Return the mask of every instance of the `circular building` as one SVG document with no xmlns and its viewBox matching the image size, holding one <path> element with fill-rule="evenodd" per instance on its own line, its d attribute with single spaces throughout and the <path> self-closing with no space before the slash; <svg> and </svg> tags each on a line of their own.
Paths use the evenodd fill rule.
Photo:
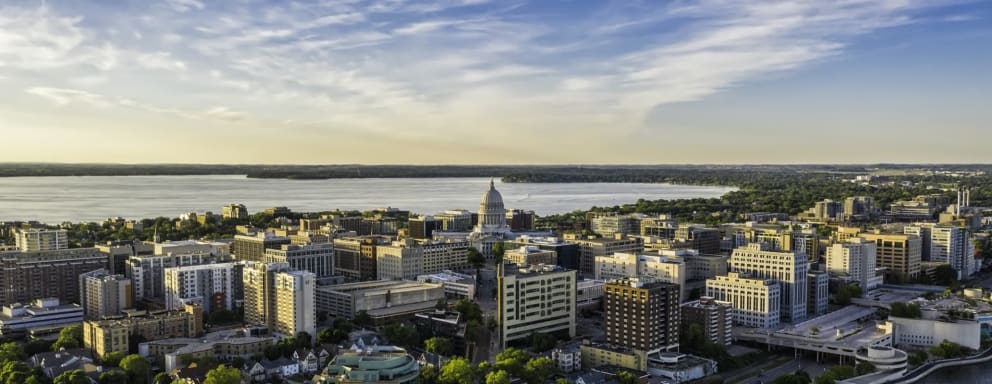
<svg viewBox="0 0 992 384">
<path fill-rule="evenodd" d="M 858 363 L 871 363 L 880 371 L 901 370 L 905 370 L 907 366 L 908 354 L 901 350 L 892 347 L 884 346 L 872 346 L 865 348 L 859 349 L 855 356 Z"/>
</svg>

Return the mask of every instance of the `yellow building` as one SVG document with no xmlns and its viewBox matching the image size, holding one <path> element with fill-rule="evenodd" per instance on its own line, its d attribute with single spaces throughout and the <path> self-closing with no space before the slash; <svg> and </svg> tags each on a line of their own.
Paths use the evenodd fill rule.
<svg viewBox="0 0 992 384">
<path fill-rule="evenodd" d="M 582 363 L 582 368 L 594 368 L 607 365 L 611 365 L 634 370 L 647 371 L 648 360 L 646 351 L 642 351 L 621 347 L 604 344 L 593 345 L 585 342 L 580 348 Z"/>
<path fill-rule="evenodd" d="M 94 321 L 84 321 L 83 326 L 83 341 L 86 348 L 91 349 L 100 357 L 112 352 L 128 353 L 131 336 L 137 335 L 146 340 L 158 340 L 167 338 L 186 337 L 197 337 L 202 334 L 203 315 L 200 307 L 196 305 L 186 305 L 183 311 L 160 311 L 156 312 L 136 311 L 129 311 L 124 317 Z"/>
<path fill-rule="evenodd" d="M 900 277 L 905 281 L 917 278 L 921 271 L 922 249 L 922 240 L 919 236 L 908 234 L 897 234 L 867 233 L 860 236 L 866 240 L 876 244 L 876 268 L 887 268 L 891 273 Z"/>
</svg>

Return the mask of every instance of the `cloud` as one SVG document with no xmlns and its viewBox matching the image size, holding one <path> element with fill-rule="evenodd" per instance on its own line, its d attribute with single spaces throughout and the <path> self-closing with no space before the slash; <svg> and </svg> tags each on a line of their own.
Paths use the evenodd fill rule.
<svg viewBox="0 0 992 384">
<path fill-rule="evenodd" d="M 137 63 L 143 67 L 149 69 L 162 70 L 178 72 L 185 71 L 186 69 L 186 65 L 183 61 L 174 59 L 169 52 L 157 52 L 153 53 L 141 54 L 136 59 Z"/>
<path fill-rule="evenodd" d="M 180 12 L 184 12 L 196 9 L 197 10 L 201 10 L 205 8 L 205 4 L 198 0 L 164 0 L 170 7 L 176 11 Z"/>
<path fill-rule="evenodd" d="M 234 122 L 242 120 L 247 116 L 244 113 L 230 110 L 226 107 L 215 107 L 205 111 L 203 115 L 209 118 L 231 122 Z"/>
<path fill-rule="evenodd" d="M 33 87 L 24 91 L 30 94 L 44 98 L 60 106 L 63 106 L 75 103 L 80 103 L 99 108 L 106 108 L 115 105 L 113 101 L 102 95 L 96 94 L 81 90 L 45 87 Z"/>
</svg>

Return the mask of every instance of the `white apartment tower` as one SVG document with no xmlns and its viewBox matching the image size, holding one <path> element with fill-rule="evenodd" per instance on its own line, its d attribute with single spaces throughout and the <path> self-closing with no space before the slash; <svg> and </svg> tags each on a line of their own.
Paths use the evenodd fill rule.
<svg viewBox="0 0 992 384">
<path fill-rule="evenodd" d="M 164 269 L 165 297 L 166 309 L 173 310 L 183 309 L 186 304 L 197 304 L 202 306 L 204 313 L 209 313 L 219 309 L 230 310 L 234 309 L 236 301 L 241 299 L 235 297 L 236 287 L 240 285 L 241 281 L 234 281 L 239 277 L 235 272 L 235 263 L 218 263 L 190 266 L 173 267 Z"/>
<path fill-rule="evenodd" d="M 923 239 L 922 260 L 934 262 L 947 263 L 959 273 L 958 279 L 967 278 L 976 272 L 977 267 L 974 257 L 974 246 L 970 239 L 968 228 L 950 225 L 927 223 L 918 223 L 904 228 L 904 233 L 918 235 Z"/>
<path fill-rule="evenodd" d="M 505 348 L 510 341 L 528 338 L 533 333 L 545 333 L 560 332 L 567 333 L 571 337 L 575 337 L 576 313 L 576 271 L 548 265 L 520 266 L 513 264 L 504 264 L 499 266 L 498 281 L 498 307 L 501 348 Z"/>
<path fill-rule="evenodd" d="M 808 261 L 806 254 L 793 252 L 772 251 L 768 245 L 761 243 L 752 243 L 734 250 L 728 262 L 730 271 L 746 274 L 759 279 L 775 279 L 781 286 L 781 320 L 785 322 L 799 323 L 807 318 L 807 288 Z"/>
<path fill-rule="evenodd" d="M 778 326 L 780 322 L 781 304 L 781 285 L 776 281 L 772 279 L 755 278 L 748 275 L 734 272 L 729 272 L 727 276 L 717 276 L 706 281 L 706 295 L 718 301 L 729 302 L 733 307 L 733 315 L 734 323 L 740 326 L 771 329 Z"/>
<path fill-rule="evenodd" d="M 683 257 L 673 256 L 658 256 L 616 252 L 611 256 L 595 256 L 595 280 L 611 280 L 633 278 L 648 278 L 654 281 L 677 284 L 680 290 L 680 302 L 687 300 L 686 283 L 686 265 Z"/>
<path fill-rule="evenodd" d="M 16 247 L 23 252 L 28 252 L 58 250 L 69 248 L 68 241 L 68 234 L 67 230 L 61 229 L 48 229 L 30 228 L 28 229 L 15 229 L 14 234 Z"/>
<path fill-rule="evenodd" d="M 857 281 L 864 292 L 875 289 L 882 282 L 875 276 L 876 260 L 877 255 L 875 242 L 867 241 L 863 238 L 850 238 L 847 242 L 834 244 L 826 250 L 826 266 L 828 273 L 845 276 L 852 280 Z"/>
</svg>

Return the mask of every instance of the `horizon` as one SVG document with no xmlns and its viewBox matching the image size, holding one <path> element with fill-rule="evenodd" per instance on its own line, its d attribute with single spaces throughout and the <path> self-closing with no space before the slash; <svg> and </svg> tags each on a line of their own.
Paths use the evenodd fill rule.
<svg viewBox="0 0 992 384">
<path fill-rule="evenodd" d="M 992 153 L 976 138 L 987 132 L 992 112 L 985 104 L 992 86 L 992 25 L 984 1 L 822 2 L 703 1 L 656 4 L 635 2 L 500 2 L 484 0 L 293 2 L 254 0 L 216 3 L 193 0 L 126 1 L 114 4 L 55 1 L 14 0 L 0 5 L 0 129 L 12 145 L 0 154 L 0 163 L 165 164 L 420 164 L 562 165 L 567 164 L 741 165 L 836 164 L 992 164 Z"/>
</svg>

